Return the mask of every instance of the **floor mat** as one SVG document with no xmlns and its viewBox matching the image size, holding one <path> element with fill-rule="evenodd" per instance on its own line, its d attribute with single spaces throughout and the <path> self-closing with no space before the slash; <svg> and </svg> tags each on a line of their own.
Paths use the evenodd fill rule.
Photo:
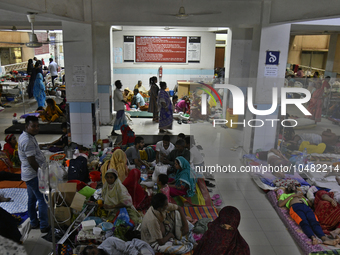
<svg viewBox="0 0 340 255">
<path fill-rule="evenodd" d="M 215 207 L 211 206 L 190 206 L 188 207 L 183 207 L 183 208 L 185 215 L 193 219 L 197 219 L 198 220 L 204 218 L 209 218 L 213 220 L 214 220 L 218 217 L 218 213 Z"/>
<path fill-rule="evenodd" d="M 269 191 L 266 196 L 278 214 L 285 226 L 286 226 L 292 237 L 306 255 L 311 254 L 315 255 L 320 254 L 340 254 L 340 250 L 336 249 L 332 246 L 326 246 L 321 244 L 317 245 L 312 245 L 310 240 L 302 231 L 301 227 L 290 217 L 288 209 L 286 207 L 282 208 L 278 207 L 276 195 L 275 191 Z"/>
<path fill-rule="evenodd" d="M 39 127 L 40 127 L 39 134 L 62 134 L 61 125 L 61 123 L 53 123 L 49 124 L 40 124 Z M 25 127 L 25 124 L 15 124 L 9 127 L 10 128 L 5 129 L 5 134 L 20 134 L 24 131 Z"/>
</svg>

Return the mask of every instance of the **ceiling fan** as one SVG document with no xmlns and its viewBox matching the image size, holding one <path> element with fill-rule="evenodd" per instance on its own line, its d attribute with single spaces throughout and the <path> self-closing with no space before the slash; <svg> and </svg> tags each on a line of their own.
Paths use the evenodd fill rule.
<svg viewBox="0 0 340 255">
<path fill-rule="evenodd" d="M 39 43 L 37 36 L 34 32 L 34 27 L 35 17 L 36 13 L 28 13 L 27 17 L 29 22 L 30 22 L 32 31 L 33 32 L 29 33 L 29 42 L 1 42 L 0 40 L 0 43 L 7 44 L 11 44 L 22 45 L 31 48 L 36 48 L 40 47 L 45 44 L 52 44 L 59 43 L 63 43 L 63 41 L 50 41 L 48 37 L 46 41 L 40 41 Z M 66 41 L 69 42 L 77 42 L 75 41 Z M 14 31 L 13 28 L 12 31 Z M 66 42 L 65 40 L 64 42 Z"/>
<path fill-rule="evenodd" d="M 207 12 L 191 13 L 186 13 L 185 9 L 182 5 L 179 9 L 178 13 L 174 14 L 167 14 L 165 15 L 172 16 L 173 16 L 177 18 L 178 19 L 186 19 L 190 16 L 207 15 L 218 14 L 222 12 Z"/>
</svg>

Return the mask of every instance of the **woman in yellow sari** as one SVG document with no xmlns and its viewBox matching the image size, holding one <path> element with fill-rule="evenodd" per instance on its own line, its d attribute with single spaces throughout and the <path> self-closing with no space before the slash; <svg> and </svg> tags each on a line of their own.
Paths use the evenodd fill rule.
<svg viewBox="0 0 340 255">
<path fill-rule="evenodd" d="M 56 104 L 56 102 L 52 99 L 50 98 L 46 100 L 47 106 L 45 112 L 42 114 L 40 114 L 40 118 L 44 121 L 49 123 L 57 121 L 60 122 L 64 122 L 64 114 Z"/>
<path fill-rule="evenodd" d="M 134 95 L 133 91 L 128 88 L 125 88 L 124 91 L 123 95 L 123 99 L 127 102 L 131 103 L 132 101 L 132 99 Z"/>
<path fill-rule="evenodd" d="M 108 215 L 108 220 L 113 220 L 120 208 L 126 208 L 130 218 L 136 225 L 142 222 L 142 218 L 138 211 L 133 207 L 132 199 L 127 189 L 122 183 L 118 177 L 118 172 L 114 169 L 108 169 L 105 175 L 106 181 L 104 185 L 103 184 L 102 194 L 104 205 L 104 210 L 108 212 L 107 217 Z"/>
<path fill-rule="evenodd" d="M 122 183 L 125 180 L 128 175 L 129 171 L 128 171 L 126 154 L 120 149 L 118 149 L 113 152 L 111 159 L 106 161 L 101 167 L 102 179 L 103 184 L 105 184 L 106 180 L 105 179 L 105 175 L 108 169 L 116 169 L 118 173 L 118 177 Z"/>
</svg>

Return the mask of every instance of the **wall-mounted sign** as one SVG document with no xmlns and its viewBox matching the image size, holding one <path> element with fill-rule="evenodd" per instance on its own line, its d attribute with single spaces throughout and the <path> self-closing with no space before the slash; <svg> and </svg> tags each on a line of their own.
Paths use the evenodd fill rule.
<svg viewBox="0 0 340 255">
<path fill-rule="evenodd" d="M 266 51 L 266 60 L 265 64 L 268 65 L 279 65 L 279 61 L 280 51 Z"/>
<path fill-rule="evenodd" d="M 188 62 L 191 63 L 199 63 L 200 61 L 200 57 L 201 53 L 200 48 L 201 50 L 201 37 L 189 37 L 188 46 Z"/>
<path fill-rule="evenodd" d="M 124 36 L 124 40 L 123 55 L 124 62 L 134 62 L 134 36 Z"/>
<path fill-rule="evenodd" d="M 187 47 L 187 37 L 175 36 L 135 36 L 135 62 L 139 62 L 170 63 L 186 63 L 186 59 L 187 55 L 186 53 Z"/>
</svg>

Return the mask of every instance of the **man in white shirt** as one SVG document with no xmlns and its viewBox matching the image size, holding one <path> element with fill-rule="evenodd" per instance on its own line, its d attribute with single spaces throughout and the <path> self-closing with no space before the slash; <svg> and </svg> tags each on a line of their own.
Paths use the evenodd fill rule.
<svg viewBox="0 0 340 255">
<path fill-rule="evenodd" d="M 25 130 L 20 136 L 18 142 L 18 153 L 21 163 L 21 179 L 26 182 L 27 187 L 28 199 L 28 213 L 30 220 L 31 228 L 35 229 L 39 227 L 42 233 L 48 233 L 50 229 L 48 217 L 48 208 L 43 195 L 39 190 L 38 172 L 38 168 L 43 166 L 42 165 L 47 162 L 44 155 L 41 151 L 35 137 L 39 132 L 39 125 L 38 118 L 34 116 L 28 116 L 25 120 Z M 39 220 L 36 211 L 36 204 L 38 200 Z"/>
<path fill-rule="evenodd" d="M 58 64 L 55 62 L 54 62 L 52 58 L 49 58 L 49 64 L 48 68 L 51 75 L 52 82 L 53 88 L 54 86 L 54 79 L 58 77 Z"/>
<path fill-rule="evenodd" d="M 170 141 L 170 136 L 168 135 L 164 135 L 162 139 L 162 141 L 157 142 L 156 147 L 156 163 L 159 163 L 159 161 L 163 162 L 163 158 L 165 158 L 169 155 L 171 151 L 175 149 L 175 147 Z"/>
<path fill-rule="evenodd" d="M 185 148 L 189 150 L 190 152 L 190 163 L 194 168 L 195 172 L 197 173 L 201 172 L 198 170 L 205 167 L 204 160 L 203 156 L 202 155 L 195 144 L 195 143 L 192 138 L 191 140 L 189 135 L 185 139 Z M 204 172 L 203 174 L 206 179 L 214 180 L 214 178 L 212 174 L 207 172 Z M 208 187 L 213 187 L 212 185 Z"/>
</svg>

